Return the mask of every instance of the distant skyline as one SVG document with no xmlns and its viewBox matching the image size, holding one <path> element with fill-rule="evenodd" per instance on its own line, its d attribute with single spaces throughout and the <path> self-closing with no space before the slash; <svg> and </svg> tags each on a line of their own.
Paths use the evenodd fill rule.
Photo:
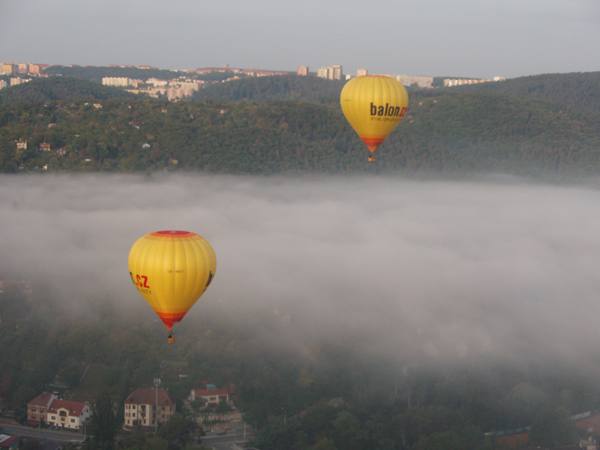
<svg viewBox="0 0 600 450">
<path fill-rule="evenodd" d="M 502 75 L 510 77 L 551 72 L 600 71 L 600 2 L 596 0 L 506 0 L 499 2 L 480 0 L 423 0 L 416 2 L 401 0 L 358 1 L 342 0 L 292 2 L 281 0 L 224 0 L 208 3 L 191 0 L 172 0 L 158 5 L 136 0 L 0 0 L 0 61 L 23 61 L 56 64 L 104 65 L 115 64 L 145 64 L 167 68 L 189 68 L 225 65 L 294 71 L 298 65 L 309 65 L 313 72 L 321 65 L 342 64 L 347 74 L 362 66 L 373 72 L 423 75 L 487 77 Z"/>
</svg>

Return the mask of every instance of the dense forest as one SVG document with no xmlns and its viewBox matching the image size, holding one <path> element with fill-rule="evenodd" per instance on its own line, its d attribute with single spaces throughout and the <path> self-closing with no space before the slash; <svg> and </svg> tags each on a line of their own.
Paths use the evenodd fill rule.
<svg viewBox="0 0 600 450">
<path fill-rule="evenodd" d="M 25 107 L 35 108 L 48 103 L 55 102 L 80 101 L 83 99 L 89 99 L 95 101 L 99 101 L 117 98 L 134 98 L 134 96 L 121 89 L 103 86 L 96 83 L 77 79 L 56 77 L 51 80 L 43 79 L 34 79 L 29 83 L 23 84 L 16 87 L 0 91 L 0 108 Z"/>
<path fill-rule="evenodd" d="M 377 450 L 476 450 L 498 448 L 483 432 L 501 430 L 531 425 L 531 443 L 551 445 L 574 442 L 577 434 L 567 415 L 597 407 L 600 400 L 600 389 L 594 377 L 574 374 L 572 369 L 555 361 L 508 364 L 493 359 L 454 364 L 423 358 L 419 363 L 388 358 L 357 351 L 356 342 L 320 341 L 304 352 L 266 342 L 264 335 L 281 333 L 282 319 L 267 310 L 242 318 L 205 309 L 178 328 L 178 344 L 166 346 L 161 325 L 146 311 L 125 313 L 106 300 L 86 298 L 84 308 L 68 308 L 65 301 L 56 301 L 47 286 L 34 285 L 32 296 L 25 296 L 19 290 L 5 289 L 0 295 L 0 348 L 10 349 L 12 357 L 4 359 L 0 380 L 0 402 L 7 408 L 15 409 L 22 421 L 26 402 L 42 390 L 61 386 L 69 397 L 93 400 L 105 394 L 114 405 L 119 405 L 134 388 L 151 385 L 153 378 L 159 375 L 179 406 L 197 380 L 208 379 L 219 384 L 233 383 L 237 386 L 238 402 L 246 420 L 257 429 L 255 445 L 262 450 L 346 450 L 367 448 Z M 117 407 L 117 422 L 122 423 L 122 408 Z M 130 442 L 125 441 L 122 448 L 134 448 Z"/>
<path fill-rule="evenodd" d="M 574 101 L 568 109 L 561 100 L 577 90 L 587 92 L 591 75 L 583 80 L 576 75 L 562 75 L 566 91 L 562 92 L 556 83 L 543 95 L 525 95 L 519 86 L 540 84 L 537 78 L 498 83 L 482 90 L 419 90 L 411 92 L 410 113 L 380 149 L 377 164 L 368 166 L 363 145 L 343 118 L 336 101 L 340 83 L 310 78 L 278 77 L 240 80 L 208 87 L 199 99 L 175 103 L 130 95 L 89 82 L 64 78 L 52 78 L 6 89 L 0 93 L 0 170 L 4 172 L 33 171 L 119 171 L 198 170 L 223 173 L 247 173 L 262 174 L 315 171 L 333 173 L 375 171 L 435 172 L 458 173 L 476 171 L 557 176 L 596 174 L 600 168 L 600 113 L 594 112 L 597 104 L 592 95 L 580 109 Z M 17 147 L 17 141 L 27 141 L 27 149 Z M 515 90 L 507 94 L 509 83 L 517 83 Z"/>
<path fill-rule="evenodd" d="M 194 99 L 199 100 L 228 101 L 239 101 L 244 100 L 261 102 L 266 101 L 296 101 L 316 103 L 337 103 L 344 81 L 337 81 L 327 80 L 315 77 L 281 76 L 276 77 L 270 77 L 248 78 L 227 83 L 212 84 L 194 94 Z"/>
<path fill-rule="evenodd" d="M 490 83 L 460 87 L 456 91 L 469 93 L 490 92 L 513 97 L 527 97 L 556 104 L 561 109 L 584 112 L 600 113 L 600 72 L 584 72 L 586 73 L 550 74 L 517 78 L 498 83 Z"/>
</svg>

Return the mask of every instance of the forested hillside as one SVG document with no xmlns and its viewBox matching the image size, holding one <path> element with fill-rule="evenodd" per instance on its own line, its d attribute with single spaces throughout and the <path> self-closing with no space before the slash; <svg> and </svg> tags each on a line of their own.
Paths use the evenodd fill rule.
<svg viewBox="0 0 600 450">
<path fill-rule="evenodd" d="M 549 74 L 517 78 L 498 83 L 491 83 L 453 88 L 449 88 L 460 92 L 473 93 L 493 93 L 515 97 L 526 97 L 556 104 L 562 110 L 600 113 L 600 72 L 587 72 L 585 73 Z"/>
<path fill-rule="evenodd" d="M 46 79 L 33 79 L 31 82 L 6 89 L 0 91 L 0 110 L 11 110 L 12 108 L 31 107 L 32 111 L 40 105 L 57 101 L 61 102 L 76 101 L 94 101 L 107 100 L 113 98 L 131 98 L 133 95 L 117 88 L 105 87 L 93 82 L 68 78 L 57 77 L 50 80 Z"/>
<path fill-rule="evenodd" d="M 254 101 L 296 100 L 306 102 L 329 103 L 338 101 L 339 94 L 345 82 L 327 80 L 315 77 L 300 77 L 291 75 L 287 76 L 248 78 L 226 83 L 211 85 L 195 94 L 193 99 L 200 100 L 231 101 L 249 100 Z"/>
<path fill-rule="evenodd" d="M 409 114 L 381 148 L 377 165 L 367 165 L 363 145 L 343 118 L 335 99 L 340 85 L 322 80 L 273 77 L 269 79 L 243 80 L 222 84 L 221 98 L 213 91 L 206 90 L 214 99 L 173 103 L 135 96 L 87 82 L 62 78 L 52 78 L 5 90 L 0 97 L 0 170 L 7 172 L 45 170 L 100 170 L 104 171 L 197 170 L 225 173 L 270 173 L 308 171 L 337 172 L 344 173 L 369 170 L 439 171 L 443 172 L 498 171 L 519 174 L 596 174 L 600 168 L 600 113 L 595 113 L 592 99 L 585 108 L 562 108 L 538 95 L 522 95 L 493 92 L 502 88 L 502 84 L 477 92 L 453 90 L 416 91 L 412 93 Z M 27 149 L 17 148 L 17 141 L 27 141 Z M 89 100 L 101 101 L 94 106 Z"/>
</svg>

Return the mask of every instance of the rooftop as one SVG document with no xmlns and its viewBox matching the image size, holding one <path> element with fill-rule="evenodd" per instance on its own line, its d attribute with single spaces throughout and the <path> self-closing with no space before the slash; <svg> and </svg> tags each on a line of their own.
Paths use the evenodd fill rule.
<svg viewBox="0 0 600 450">
<path fill-rule="evenodd" d="M 83 412 L 84 408 L 86 408 L 86 403 L 75 401 L 55 399 L 51 403 L 49 408 L 49 412 L 57 413 L 59 409 L 67 409 L 70 416 L 81 416 Z"/>
<path fill-rule="evenodd" d="M 174 404 L 167 391 L 161 388 L 158 388 L 156 393 L 154 388 L 139 388 L 134 391 L 129 395 L 125 401 L 125 403 L 142 404 L 146 404 L 153 405 L 157 395 L 158 406 L 173 406 Z"/>
</svg>

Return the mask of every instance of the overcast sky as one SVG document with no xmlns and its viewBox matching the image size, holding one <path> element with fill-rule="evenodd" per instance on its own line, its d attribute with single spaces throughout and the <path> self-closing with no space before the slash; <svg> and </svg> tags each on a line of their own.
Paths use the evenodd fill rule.
<svg viewBox="0 0 600 450">
<path fill-rule="evenodd" d="M 174 0 L 159 2 L 130 0 L 0 0 L 0 60 L 87 64 L 142 64 L 178 68 L 221 65 L 282 69 L 295 69 L 298 64 L 308 64 L 313 70 L 321 65 L 339 63 L 349 72 L 363 66 L 378 72 L 439 75 L 514 76 L 540 73 L 600 70 L 600 5 L 598 0 L 419 0 L 302 0 L 223 0 L 212 2 L 193 0 Z"/>
</svg>

